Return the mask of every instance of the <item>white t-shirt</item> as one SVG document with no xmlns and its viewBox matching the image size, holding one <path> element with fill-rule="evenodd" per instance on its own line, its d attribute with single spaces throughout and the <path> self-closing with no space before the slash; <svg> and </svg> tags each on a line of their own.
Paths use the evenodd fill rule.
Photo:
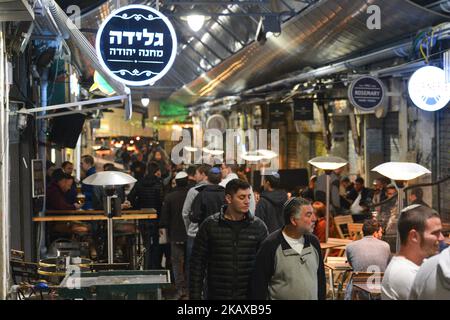
<svg viewBox="0 0 450 320">
<path fill-rule="evenodd" d="M 382 300 L 408 300 L 413 283 L 420 266 L 402 256 L 394 256 L 388 266 L 384 274 L 381 289 L 381 296 Z"/>
<path fill-rule="evenodd" d="M 304 247 L 304 237 L 302 236 L 301 238 L 297 239 L 292 238 L 288 236 L 283 232 L 282 233 L 285 239 L 291 247 L 294 250 L 298 253 L 301 254 L 302 251 Z"/>
</svg>

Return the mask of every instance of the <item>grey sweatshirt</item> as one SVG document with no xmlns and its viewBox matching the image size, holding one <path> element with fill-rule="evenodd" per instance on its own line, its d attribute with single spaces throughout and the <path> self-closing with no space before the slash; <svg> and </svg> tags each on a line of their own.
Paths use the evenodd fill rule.
<svg viewBox="0 0 450 320">
<path fill-rule="evenodd" d="M 208 182 L 204 181 L 202 181 L 195 186 L 191 188 L 188 192 L 183 206 L 182 213 L 183 220 L 186 228 L 187 235 L 190 237 L 195 237 L 198 231 L 198 224 L 196 223 L 192 223 L 189 218 L 189 216 L 192 210 L 192 204 L 195 198 L 198 194 L 200 192 L 196 189 L 199 187 L 208 184 Z"/>
</svg>

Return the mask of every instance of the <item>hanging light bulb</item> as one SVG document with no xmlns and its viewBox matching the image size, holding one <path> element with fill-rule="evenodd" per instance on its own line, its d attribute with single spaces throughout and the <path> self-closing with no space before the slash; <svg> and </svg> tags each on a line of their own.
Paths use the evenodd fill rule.
<svg viewBox="0 0 450 320">
<path fill-rule="evenodd" d="M 147 94 L 144 94 L 141 99 L 141 103 L 143 107 L 147 107 L 149 105 L 150 101 L 150 99 Z"/>
<path fill-rule="evenodd" d="M 202 27 L 205 21 L 205 15 L 193 14 L 187 17 L 187 22 L 190 28 L 195 32 L 199 31 Z"/>
</svg>

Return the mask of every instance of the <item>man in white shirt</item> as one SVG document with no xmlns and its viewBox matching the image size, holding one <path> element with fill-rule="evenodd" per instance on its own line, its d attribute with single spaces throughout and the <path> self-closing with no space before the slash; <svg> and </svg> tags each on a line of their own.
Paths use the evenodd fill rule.
<svg viewBox="0 0 450 320">
<path fill-rule="evenodd" d="M 411 205 L 403 210 L 398 221 L 398 229 L 401 243 L 400 250 L 397 256 L 393 257 L 384 274 L 381 291 L 381 296 L 383 300 L 408 300 L 412 286 L 420 266 L 425 259 L 438 253 L 439 251 L 439 241 L 443 240 L 442 231 L 442 226 L 439 214 L 432 209 L 421 205 Z"/>
</svg>

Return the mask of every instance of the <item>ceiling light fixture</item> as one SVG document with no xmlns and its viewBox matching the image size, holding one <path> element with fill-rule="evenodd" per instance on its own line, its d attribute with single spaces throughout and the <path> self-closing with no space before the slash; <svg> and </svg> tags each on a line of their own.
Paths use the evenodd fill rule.
<svg viewBox="0 0 450 320">
<path fill-rule="evenodd" d="M 196 14 L 192 14 L 188 16 L 187 17 L 187 22 L 189 26 L 194 32 L 198 32 L 203 26 L 206 19 L 204 15 Z"/>
<path fill-rule="evenodd" d="M 144 94 L 141 99 L 141 103 L 143 107 L 147 107 L 149 105 L 150 101 L 150 99 L 147 94 Z"/>
</svg>

